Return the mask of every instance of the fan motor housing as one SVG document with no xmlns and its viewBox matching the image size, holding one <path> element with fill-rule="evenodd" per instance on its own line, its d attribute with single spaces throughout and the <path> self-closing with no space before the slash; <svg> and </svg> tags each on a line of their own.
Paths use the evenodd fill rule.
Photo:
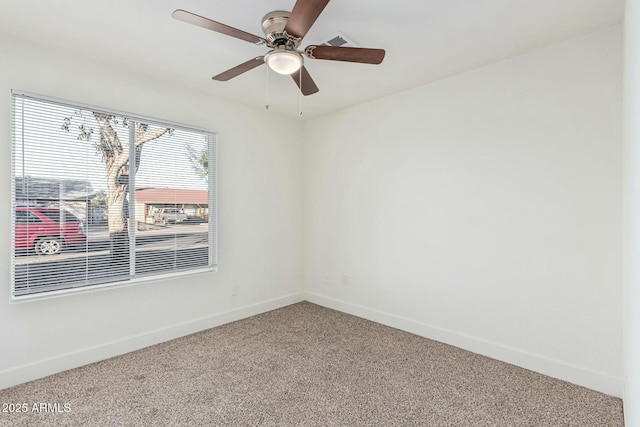
<svg viewBox="0 0 640 427">
<path fill-rule="evenodd" d="M 284 46 L 291 48 L 297 48 L 299 41 L 287 34 L 284 30 L 288 21 L 290 16 L 290 12 L 277 10 L 267 13 L 262 20 L 262 28 L 266 39 L 271 47 Z"/>
</svg>

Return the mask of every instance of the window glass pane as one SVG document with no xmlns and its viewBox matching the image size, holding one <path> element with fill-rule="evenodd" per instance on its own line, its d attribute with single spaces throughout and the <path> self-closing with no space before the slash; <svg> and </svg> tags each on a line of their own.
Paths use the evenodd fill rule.
<svg viewBox="0 0 640 427">
<path fill-rule="evenodd" d="M 208 225 L 209 200 L 208 195 L 208 165 L 209 147 L 207 135 L 177 129 L 164 134 L 143 150 L 140 160 L 140 166 L 136 175 L 136 224 L 138 231 L 136 235 L 136 271 L 141 274 L 154 273 L 160 271 L 179 271 L 196 267 L 207 266 L 209 262 Z M 157 127 L 150 125 L 141 132 L 158 133 Z"/>
<path fill-rule="evenodd" d="M 41 222 L 40 218 L 35 215 L 24 208 L 20 209 L 19 209 L 15 211 L 16 218 L 16 224 L 27 224 L 32 223 Z"/>
<path fill-rule="evenodd" d="M 213 245 L 214 224 L 209 222 L 209 200 L 215 200 L 210 192 L 215 179 L 208 174 L 211 134 L 144 121 L 92 109 L 13 94 L 13 202 L 16 207 L 14 224 L 13 297 L 133 280 L 138 276 L 158 275 L 212 267 L 214 263 Z"/>
</svg>

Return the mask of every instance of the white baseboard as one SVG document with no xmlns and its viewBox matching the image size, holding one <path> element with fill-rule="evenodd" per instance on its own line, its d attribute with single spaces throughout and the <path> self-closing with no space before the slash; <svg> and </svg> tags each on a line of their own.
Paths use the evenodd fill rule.
<svg viewBox="0 0 640 427">
<path fill-rule="evenodd" d="M 120 355 L 173 339 L 239 320 L 299 302 L 303 301 L 302 293 L 295 293 L 286 296 L 208 316 L 187 322 L 156 330 L 132 337 L 77 351 L 56 357 L 5 370 L 0 372 L 0 390 L 50 375 Z"/>
<path fill-rule="evenodd" d="M 290 305 L 305 300 L 329 308 L 360 317 L 480 354 L 617 397 L 623 397 L 623 379 L 617 377 L 540 356 L 420 322 L 318 294 L 307 292 L 302 292 L 235 309 L 153 331 L 133 337 L 104 344 L 33 363 L 16 367 L 0 372 L 0 390 L 50 375 L 113 357 L 163 342 Z"/>
<path fill-rule="evenodd" d="M 392 327 L 470 351 L 565 381 L 610 395 L 618 397 L 623 397 L 623 382 L 622 378 L 587 369 L 509 347 L 424 323 L 392 314 L 387 313 L 311 292 L 303 292 L 302 298 L 310 302 Z"/>
</svg>

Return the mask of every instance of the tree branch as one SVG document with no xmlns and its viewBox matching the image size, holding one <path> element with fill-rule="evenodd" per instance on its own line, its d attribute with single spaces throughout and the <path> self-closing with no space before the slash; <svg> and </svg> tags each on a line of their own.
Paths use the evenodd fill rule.
<svg viewBox="0 0 640 427">
<path fill-rule="evenodd" d="M 135 146 L 138 147 L 145 143 L 160 137 L 170 130 L 167 128 L 158 128 L 153 130 L 149 130 L 143 125 L 137 122 L 136 123 L 135 142 Z"/>
<path fill-rule="evenodd" d="M 103 159 L 108 168 L 113 163 L 115 158 L 119 156 L 123 152 L 123 148 L 116 131 L 112 128 L 110 121 L 113 117 L 108 115 L 94 113 L 94 116 L 100 127 L 100 137 L 99 141 L 96 145 L 97 149 L 101 151 Z"/>
</svg>

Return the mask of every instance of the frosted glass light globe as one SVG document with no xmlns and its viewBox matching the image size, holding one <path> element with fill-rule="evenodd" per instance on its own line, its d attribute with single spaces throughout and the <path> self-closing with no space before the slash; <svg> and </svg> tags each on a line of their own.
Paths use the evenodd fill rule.
<svg viewBox="0 0 640 427">
<path fill-rule="evenodd" d="M 294 51 L 284 50 L 277 50 L 275 49 L 267 54 L 265 60 L 270 68 L 277 73 L 286 75 L 291 74 L 299 70 L 303 63 L 303 59 L 300 54 Z"/>
</svg>

